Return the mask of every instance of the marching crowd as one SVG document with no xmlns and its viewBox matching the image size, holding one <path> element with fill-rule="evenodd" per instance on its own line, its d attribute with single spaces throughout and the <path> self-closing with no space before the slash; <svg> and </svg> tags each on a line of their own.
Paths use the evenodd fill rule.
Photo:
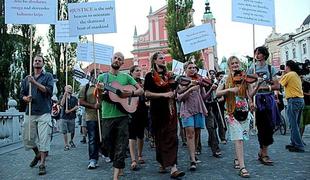
<svg viewBox="0 0 310 180">
<path fill-rule="evenodd" d="M 166 68 L 165 55 L 159 51 L 150 56 L 151 70 L 142 79 L 140 66 L 131 66 L 129 74 L 119 71 L 120 67 L 124 64 L 124 55 L 117 51 L 113 56 L 110 71 L 95 77 L 98 73 L 93 70 L 88 78 L 90 82 L 81 88 L 77 98 L 72 95 L 72 87 L 67 85 L 59 103 L 54 99 L 54 104 L 52 109 L 51 98 L 53 87 L 53 78 L 51 74 L 43 70 L 44 58 L 38 54 L 33 61 L 34 74 L 25 78 L 22 82 L 21 99 L 28 103 L 23 128 L 23 137 L 25 149 L 33 149 L 35 156 L 29 166 L 34 168 L 39 162 L 39 175 L 46 174 L 45 158 L 50 150 L 51 118 L 51 110 L 60 112 L 59 118 L 61 129 L 64 139 L 64 151 L 75 147 L 74 140 L 76 112 L 80 105 L 86 108 L 81 126 L 83 135 L 82 143 L 88 142 L 88 148 L 89 160 L 88 169 L 95 169 L 98 164 L 98 159 L 101 155 L 107 158 L 107 162 L 111 161 L 113 165 L 113 179 L 119 179 L 124 173 L 126 153 L 129 147 L 131 163 L 128 167 L 133 171 L 137 170 L 140 164 L 148 163 L 143 160 L 143 151 L 145 128 L 150 132 L 155 150 L 159 173 L 169 173 L 171 178 L 180 178 L 186 173 L 178 168 L 178 139 L 179 135 L 184 146 L 187 146 L 189 159 L 188 167 L 190 171 L 196 171 L 199 161 L 198 156 L 201 152 L 201 144 L 205 141 L 200 136 L 202 129 L 206 128 L 208 133 L 208 144 L 214 157 L 218 158 L 222 156 L 219 143 L 226 144 L 228 140 L 233 142 L 235 149 L 234 168 L 239 170 L 239 175 L 244 178 L 250 177 L 250 173 L 246 168 L 246 161 L 244 157 L 244 142 L 249 139 L 250 117 L 251 113 L 255 113 L 254 127 L 257 131 L 259 146 L 257 158 L 263 165 L 270 166 L 274 164 L 268 153 L 269 147 L 274 142 L 273 137 L 274 131 L 281 121 L 280 112 L 278 107 L 283 93 L 287 99 L 286 114 L 290 124 L 291 136 L 289 144 L 285 147 L 290 152 L 304 152 L 305 146 L 302 136 L 305 125 L 310 123 L 309 73 L 310 63 L 306 63 L 306 73 L 300 76 L 300 71 L 297 63 L 291 60 L 286 62 L 285 69 L 279 73 L 277 69 L 266 62 L 270 54 L 265 46 L 261 46 L 254 50 L 255 63 L 246 70 L 242 70 L 241 63 L 237 56 L 231 56 L 227 61 L 228 69 L 227 73 L 210 70 L 206 78 L 198 74 L 198 69 L 195 63 L 191 61 L 184 63 L 184 75 L 177 78 Z"/>
</svg>

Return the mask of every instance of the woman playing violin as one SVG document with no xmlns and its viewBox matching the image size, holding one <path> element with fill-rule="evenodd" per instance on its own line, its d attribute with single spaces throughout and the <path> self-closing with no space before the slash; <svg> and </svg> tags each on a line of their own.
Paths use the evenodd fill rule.
<svg viewBox="0 0 310 180">
<path fill-rule="evenodd" d="M 181 103 L 180 112 L 180 116 L 182 120 L 182 124 L 185 129 L 187 141 L 187 145 L 189 149 L 190 160 L 191 160 L 189 169 L 192 171 L 196 170 L 197 163 L 195 158 L 195 154 L 197 147 L 198 142 L 198 138 L 200 134 L 200 129 L 203 129 L 205 126 L 205 117 L 208 112 L 204 104 L 204 100 L 207 96 L 204 88 L 195 82 L 198 80 L 196 66 L 193 62 L 188 62 L 184 64 L 184 68 L 186 73 L 186 77 L 190 79 L 196 79 L 188 85 L 189 89 L 181 85 L 177 88 L 183 89 L 181 88 L 186 88 L 186 90 L 181 93 L 177 93 L 177 98 Z"/>
<path fill-rule="evenodd" d="M 151 72 L 147 73 L 145 77 L 145 81 L 144 85 L 145 93 L 146 97 L 150 99 L 150 111 L 152 123 L 152 127 L 154 131 L 155 136 L 156 152 L 156 159 L 160 165 L 159 173 L 163 173 L 166 172 L 166 167 L 171 167 L 171 178 L 177 178 L 185 175 L 185 173 L 178 170 L 176 166 L 177 162 L 178 143 L 177 134 L 177 116 L 175 98 L 175 94 L 173 88 L 173 84 L 169 82 L 172 77 L 171 73 L 167 72 L 164 55 L 160 52 L 156 52 L 150 57 L 152 68 Z"/>
<path fill-rule="evenodd" d="M 238 58 L 232 55 L 228 60 L 227 65 L 228 63 L 229 71 L 228 77 L 222 79 L 220 82 L 216 92 L 217 97 L 226 96 L 226 106 L 227 114 L 225 118 L 227 122 L 229 135 L 231 139 L 235 144 L 235 154 L 234 165 L 235 169 L 239 169 L 239 175 L 242 177 L 249 177 L 250 175 L 245 167 L 243 151 L 243 141 L 249 138 L 248 134 L 249 130 L 249 120 L 246 113 L 245 118 L 242 122 L 236 118 L 239 117 L 234 115 L 236 109 L 241 109 L 245 111 L 243 112 L 248 112 L 248 105 L 247 100 L 249 85 L 246 83 L 237 84 L 233 79 L 235 74 L 240 70 L 240 62 Z"/>
</svg>

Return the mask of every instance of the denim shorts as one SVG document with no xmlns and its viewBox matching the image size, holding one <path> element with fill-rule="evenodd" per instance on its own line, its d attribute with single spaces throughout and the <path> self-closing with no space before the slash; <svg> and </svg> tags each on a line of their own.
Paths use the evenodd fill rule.
<svg viewBox="0 0 310 180">
<path fill-rule="evenodd" d="M 182 118 L 182 124 L 184 128 L 189 127 L 191 127 L 203 129 L 205 128 L 205 116 L 201 113 L 197 113 L 199 114 L 196 114 L 186 118 Z"/>
</svg>

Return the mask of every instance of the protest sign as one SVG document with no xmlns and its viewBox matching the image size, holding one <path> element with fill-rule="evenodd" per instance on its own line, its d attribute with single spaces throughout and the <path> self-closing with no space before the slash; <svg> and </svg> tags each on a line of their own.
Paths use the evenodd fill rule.
<svg viewBox="0 0 310 180">
<path fill-rule="evenodd" d="M 111 33 L 116 32 L 116 28 L 115 7 L 115 1 L 103 1 L 101 2 L 97 2 L 75 3 L 69 3 L 68 7 L 69 14 L 69 18 L 70 36 L 84 35 L 95 34 L 107 33 Z"/>
<path fill-rule="evenodd" d="M 232 21 L 242 22 L 245 23 L 261 25 L 274 27 L 275 25 L 275 11 L 274 0 L 232 0 Z"/>
<path fill-rule="evenodd" d="M 56 22 L 56 18 L 57 10 L 56 5 L 57 1 L 53 0 L 5 0 L 5 24 L 55 24 Z"/>
<path fill-rule="evenodd" d="M 206 23 L 208 24 L 205 24 L 180 31 L 177 33 L 179 37 L 182 48 L 184 54 L 189 54 L 189 53 L 216 45 L 215 35 L 213 31 L 212 27 L 210 23 Z"/>
</svg>

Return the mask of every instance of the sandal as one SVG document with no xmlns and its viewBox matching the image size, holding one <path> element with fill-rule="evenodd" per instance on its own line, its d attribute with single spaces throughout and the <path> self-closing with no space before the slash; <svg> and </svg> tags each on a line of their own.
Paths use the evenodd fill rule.
<svg viewBox="0 0 310 180">
<path fill-rule="evenodd" d="M 234 169 L 240 169 L 240 165 L 238 161 L 238 159 L 234 159 Z"/>
<path fill-rule="evenodd" d="M 142 158 L 142 156 L 139 156 L 138 159 L 138 163 L 141 164 L 145 164 L 145 162 Z"/>
<path fill-rule="evenodd" d="M 173 179 L 178 179 L 178 178 L 183 176 L 186 174 L 182 171 L 177 170 L 175 171 L 172 173 L 171 173 L 170 177 Z"/>
<path fill-rule="evenodd" d="M 68 146 L 67 144 L 64 148 L 64 151 L 66 151 L 70 150 L 69 144 Z"/>
<path fill-rule="evenodd" d="M 161 173 L 168 173 L 168 171 L 163 167 L 161 165 L 158 172 Z"/>
<path fill-rule="evenodd" d="M 240 169 L 239 172 L 239 176 L 243 178 L 249 178 L 250 176 L 249 172 L 247 171 L 245 167 L 244 167 Z"/>
<path fill-rule="evenodd" d="M 130 168 L 132 171 L 137 171 L 138 169 L 137 161 L 136 160 L 132 160 L 132 162 Z"/>
<path fill-rule="evenodd" d="M 258 160 L 263 164 L 269 166 L 273 166 L 273 162 L 268 155 L 264 156 L 263 156 L 260 154 L 258 154 Z"/>
</svg>

